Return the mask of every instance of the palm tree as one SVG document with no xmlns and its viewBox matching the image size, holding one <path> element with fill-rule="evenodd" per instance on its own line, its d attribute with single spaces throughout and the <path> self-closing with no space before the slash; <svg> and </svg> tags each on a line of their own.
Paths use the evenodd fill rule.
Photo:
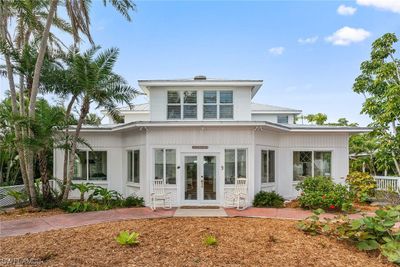
<svg viewBox="0 0 400 267">
<path fill-rule="evenodd" d="M 103 108 L 112 116 L 117 119 L 120 116 L 116 105 L 125 103 L 130 104 L 131 100 L 140 93 L 133 88 L 119 75 L 112 72 L 118 56 L 118 49 L 112 48 L 98 54 L 100 47 L 94 47 L 82 54 L 77 54 L 70 69 L 73 80 L 80 92 L 79 96 L 80 108 L 78 121 L 73 133 L 69 162 L 69 167 L 67 177 L 67 181 L 64 187 L 63 198 L 65 201 L 67 199 L 71 185 L 71 178 L 73 175 L 75 156 L 77 149 L 77 141 L 84 123 L 90 111 L 91 105 L 95 105 L 95 109 Z"/>
<path fill-rule="evenodd" d="M 4 53 L 12 105 L 12 111 L 16 116 L 19 112 L 22 116 L 26 110 L 27 114 L 33 121 L 36 114 L 36 103 L 39 90 L 41 73 L 49 43 L 55 42 L 59 41 L 56 36 L 51 34 L 50 29 L 52 25 L 56 26 L 65 31 L 72 33 L 75 43 L 80 40 L 79 33 L 87 36 L 90 42 L 93 42 L 90 33 L 90 25 L 89 8 L 92 1 L 72 0 L 32 0 L 0 0 L 0 45 L 12 48 L 15 42 L 18 52 L 31 41 L 31 36 L 34 35 L 33 41 L 38 44 L 38 50 L 33 73 L 31 86 L 28 87 L 29 93 L 28 110 L 25 109 L 25 101 L 21 101 L 18 107 L 16 87 L 13 73 L 14 69 L 8 53 Z M 34 192 L 33 175 L 33 161 L 34 155 L 32 151 L 26 150 L 20 146 L 18 149 L 20 160 L 21 174 L 25 185 L 29 184 L 29 195 L 32 206 L 36 206 L 36 201 Z M 130 21 L 129 12 L 136 8 L 132 0 L 103 0 L 104 5 L 109 2 L 126 18 Z M 16 142 L 20 143 L 25 137 L 32 138 L 33 132 L 28 130 L 15 125 Z M 72 24 L 68 24 L 56 15 L 58 6 L 65 7 Z M 20 99 L 24 99 L 24 87 L 23 76 L 20 76 L 19 83 L 20 93 Z M 15 19 L 17 23 L 16 29 L 17 35 L 10 34 L 10 29 L 13 29 L 9 22 Z M 12 36 L 16 36 L 15 40 L 12 40 Z"/>
</svg>

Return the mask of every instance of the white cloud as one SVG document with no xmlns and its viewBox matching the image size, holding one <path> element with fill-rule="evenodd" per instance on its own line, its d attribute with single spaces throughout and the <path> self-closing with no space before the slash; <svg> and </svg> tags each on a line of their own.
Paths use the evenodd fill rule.
<svg viewBox="0 0 400 267">
<path fill-rule="evenodd" d="M 338 8 L 337 11 L 338 14 L 346 16 L 346 15 L 350 16 L 354 14 L 357 10 L 357 8 L 352 7 L 341 4 Z"/>
<path fill-rule="evenodd" d="M 338 30 L 330 36 L 326 37 L 325 40 L 335 45 L 340 45 L 344 46 L 363 41 L 371 35 L 370 32 L 367 31 L 361 28 L 352 28 L 346 26 Z"/>
<path fill-rule="evenodd" d="M 299 38 L 298 41 L 300 44 L 315 44 L 313 43 L 317 42 L 318 38 L 318 36 L 314 36 L 313 37 L 303 38 Z"/>
<path fill-rule="evenodd" d="M 380 9 L 390 11 L 396 13 L 400 13 L 400 1 L 398 0 L 356 0 L 357 4 L 364 6 L 371 6 Z"/>
<path fill-rule="evenodd" d="M 268 50 L 270 54 L 275 55 L 282 55 L 285 49 L 284 47 L 275 47 L 271 48 Z"/>
</svg>

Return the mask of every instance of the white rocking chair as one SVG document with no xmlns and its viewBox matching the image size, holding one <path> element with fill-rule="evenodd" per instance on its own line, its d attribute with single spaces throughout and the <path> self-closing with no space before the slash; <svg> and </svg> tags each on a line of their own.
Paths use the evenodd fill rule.
<svg viewBox="0 0 400 267">
<path fill-rule="evenodd" d="M 225 206 L 230 207 L 234 207 L 238 210 L 243 210 L 247 208 L 247 178 L 239 178 L 235 180 L 235 184 L 234 191 L 232 192 L 225 192 Z"/>
<path fill-rule="evenodd" d="M 172 208 L 171 197 L 171 192 L 165 192 L 165 186 L 164 179 L 155 179 L 153 182 L 153 191 L 151 194 L 151 208 L 154 212 L 155 211 L 157 207 L 156 206 L 158 200 L 161 200 L 163 203 L 163 208 L 166 209 L 170 209 Z"/>
</svg>

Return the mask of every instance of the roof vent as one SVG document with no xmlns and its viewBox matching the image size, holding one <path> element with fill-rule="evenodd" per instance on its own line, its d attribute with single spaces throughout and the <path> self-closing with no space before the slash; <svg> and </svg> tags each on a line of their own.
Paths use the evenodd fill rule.
<svg viewBox="0 0 400 267">
<path fill-rule="evenodd" d="M 197 75 L 199 76 L 195 76 L 194 79 L 195 80 L 207 80 L 207 77 L 203 75 Z"/>
</svg>

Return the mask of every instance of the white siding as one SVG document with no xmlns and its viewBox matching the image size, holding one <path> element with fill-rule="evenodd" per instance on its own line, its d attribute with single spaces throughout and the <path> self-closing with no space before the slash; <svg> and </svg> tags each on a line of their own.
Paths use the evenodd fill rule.
<svg viewBox="0 0 400 267">
<path fill-rule="evenodd" d="M 296 184 L 293 180 L 293 151 L 311 150 L 316 151 L 332 151 L 332 177 L 336 182 L 343 183 L 348 171 L 348 134 L 344 133 L 327 134 L 317 133 L 285 133 L 269 130 L 260 131 L 248 126 L 246 127 L 151 127 L 141 130 L 135 129 L 116 134 L 105 133 L 83 133 L 82 137 L 88 141 L 94 150 L 107 150 L 107 169 L 108 181 L 100 184 L 118 191 L 126 196 L 133 194 L 145 197 L 146 204 L 149 204 L 151 188 L 151 184 L 154 174 L 154 148 L 171 148 L 176 149 L 177 175 L 177 185 L 168 185 L 168 190 L 172 193 L 174 200 L 174 205 L 181 205 L 183 185 L 183 170 L 181 163 L 183 153 L 211 153 L 217 156 L 217 178 L 219 198 L 219 205 L 223 205 L 224 192 L 232 190 L 233 186 L 224 184 L 224 150 L 228 148 L 247 148 L 247 173 L 249 181 L 249 203 L 252 201 L 254 194 L 261 190 L 275 190 L 286 198 L 292 198 L 298 195 L 294 188 Z M 261 184 L 261 149 L 275 150 L 276 167 L 275 172 L 275 184 Z M 127 149 L 140 149 L 140 184 L 128 184 L 127 179 Z M 55 149 L 54 176 L 62 179 L 63 152 Z M 208 146 L 204 149 L 197 148 L 192 146 Z"/>
<path fill-rule="evenodd" d="M 251 120 L 251 116 L 250 112 L 251 108 L 251 87 L 210 87 L 212 88 L 192 87 L 179 88 L 173 87 L 153 87 L 149 90 L 150 92 L 149 98 L 150 100 L 150 108 L 151 112 L 150 119 L 152 121 L 163 121 L 167 120 L 167 91 L 172 90 L 182 91 L 183 90 L 197 90 L 197 120 L 203 120 L 203 90 L 232 90 L 233 92 L 234 116 L 234 120 L 239 121 L 247 121 Z"/>
</svg>

